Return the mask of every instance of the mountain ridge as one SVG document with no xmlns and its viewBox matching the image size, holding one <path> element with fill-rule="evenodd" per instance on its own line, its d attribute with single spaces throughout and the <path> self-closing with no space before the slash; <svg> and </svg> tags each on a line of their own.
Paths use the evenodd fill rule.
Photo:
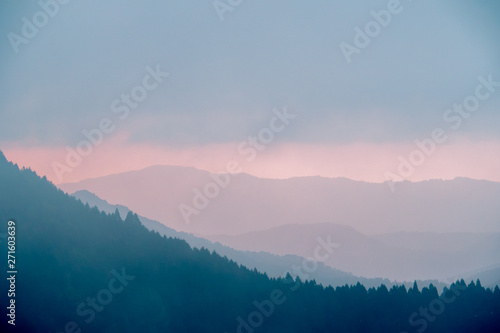
<svg viewBox="0 0 500 333">
<path fill-rule="evenodd" d="M 251 269 L 255 268 L 259 271 L 266 274 L 271 277 L 281 277 L 282 273 L 294 266 L 300 266 L 304 258 L 287 253 L 279 254 L 271 254 L 264 251 L 246 251 L 242 252 L 225 246 L 219 242 L 212 243 L 208 240 L 201 238 L 182 232 L 178 232 L 173 229 L 167 227 L 160 223 L 138 215 L 139 220 L 149 229 L 157 232 L 168 237 L 183 239 L 192 247 L 203 248 L 213 251 Z M 303 279 L 314 279 L 315 281 L 324 285 L 341 286 L 346 284 L 353 285 L 359 282 L 368 287 L 374 287 L 383 283 L 387 286 L 400 285 L 404 285 L 408 288 L 412 286 L 414 280 L 408 281 L 392 281 L 386 278 L 380 277 L 376 277 L 368 278 L 354 275 L 350 272 L 345 272 L 330 266 L 324 266 L 321 262 L 318 269 L 308 275 L 307 277 L 303 274 L 298 276 Z M 94 206 L 107 213 L 112 213 L 117 209 L 123 218 L 131 211 L 123 205 L 112 205 L 90 192 L 83 190 L 70 195 L 76 198 L 92 207 Z M 424 285 L 431 283 L 441 291 L 447 284 L 435 280 L 417 280 L 418 283 Z"/>
<path fill-rule="evenodd" d="M 297 176 L 293 176 L 285 178 L 275 178 L 261 177 L 243 172 L 236 173 L 220 172 L 214 172 L 204 169 L 192 166 L 186 166 L 170 164 L 155 164 L 148 167 L 115 173 L 92 177 L 73 182 L 60 183 L 56 186 L 64 186 L 77 184 L 86 181 L 99 179 L 117 175 L 140 172 L 150 169 L 166 168 L 179 169 L 189 169 L 197 171 L 204 172 L 211 174 L 221 174 L 240 175 L 258 179 L 269 180 L 282 180 L 303 179 L 314 178 L 334 180 L 343 180 L 360 183 L 371 184 L 386 184 L 391 181 L 377 182 L 371 182 L 363 180 L 357 180 L 341 176 L 331 177 L 319 175 Z M 474 178 L 458 176 L 450 179 L 435 178 L 415 181 L 405 180 L 393 183 L 399 184 L 410 183 L 412 184 L 430 182 L 444 182 L 458 180 L 484 182 L 500 184 L 500 182 L 484 179 L 476 179 Z"/>
<path fill-rule="evenodd" d="M 469 277 L 466 272 L 485 269 L 500 262 L 497 255 L 500 251 L 500 233 L 469 234 L 465 233 L 424 233 L 425 237 L 421 237 L 416 233 L 405 233 L 407 238 L 398 238 L 399 233 L 379 236 L 371 236 L 365 235 L 351 227 L 327 223 L 286 225 L 239 235 L 216 235 L 206 236 L 209 240 L 218 241 L 235 249 L 253 251 L 260 249 L 273 254 L 280 254 L 289 253 L 301 256 L 310 255 L 310 249 L 318 238 L 329 239 L 339 245 L 334 252 L 324 263 L 330 266 L 359 275 L 369 277 L 380 276 L 398 281 L 436 279 L 446 281 L 453 277 Z"/>
<path fill-rule="evenodd" d="M 282 179 L 262 179 L 247 175 L 213 174 L 195 169 L 155 167 L 151 169 L 99 178 L 76 183 L 59 185 L 70 194 L 85 188 L 111 203 L 122 204 L 143 216 L 147 216 L 177 230 L 200 235 L 221 234 L 234 235 L 292 223 L 304 224 L 328 221 L 337 224 L 348 225 L 368 235 L 399 231 L 465 232 L 469 231 L 490 232 L 500 232 L 497 216 L 500 216 L 500 208 L 494 198 L 500 197 L 500 183 L 464 179 L 427 181 L 415 183 L 405 182 L 398 184 L 396 192 L 392 193 L 385 183 L 367 183 L 343 179 L 318 177 Z M 227 186 L 220 186 L 210 198 L 203 193 L 208 183 L 217 186 L 214 180 L 217 175 L 221 179 L 229 179 Z M 180 207 L 191 209 L 186 215 Z M 201 201 L 206 202 L 200 207 Z"/>
</svg>

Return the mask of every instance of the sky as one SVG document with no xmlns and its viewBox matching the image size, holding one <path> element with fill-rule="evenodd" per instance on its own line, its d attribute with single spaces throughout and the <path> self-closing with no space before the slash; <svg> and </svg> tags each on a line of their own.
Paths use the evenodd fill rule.
<svg viewBox="0 0 500 333">
<path fill-rule="evenodd" d="M 228 162 L 236 160 L 242 171 L 261 177 L 280 178 L 307 176 L 343 177 L 373 182 L 463 177 L 500 181 L 500 43 L 500 2 L 492 0 L 313 1 L 282 0 L 160 1 L 25 1 L 3 0 L 0 6 L 0 148 L 8 159 L 37 171 L 58 184 L 148 167 L 157 164 L 192 166 L 214 172 L 226 172 Z"/>
</svg>

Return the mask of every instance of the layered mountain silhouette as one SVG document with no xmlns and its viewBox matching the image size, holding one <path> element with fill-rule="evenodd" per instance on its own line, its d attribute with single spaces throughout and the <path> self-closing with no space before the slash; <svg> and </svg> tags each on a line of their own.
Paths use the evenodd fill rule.
<svg viewBox="0 0 500 333">
<path fill-rule="evenodd" d="M 391 192 L 388 185 L 359 182 L 341 178 L 304 177 L 283 180 L 261 179 L 244 174 L 212 174 L 192 168 L 164 166 L 157 166 L 141 170 L 86 180 L 79 183 L 60 185 L 66 191 L 87 190 L 110 202 L 122 204 L 173 229 L 192 233 L 239 250 L 257 252 L 262 251 L 279 255 L 292 254 L 310 258 L 318 237 L 330 237 L 341 246 L 325 262 L 328 266 L 360 276 L 374 278 L 381 277 L 399 281 L 437 279 L 448 282 L 451 277 L 464 276 L 471 272 L 479 272 L 499 263 L 500 237 L 498 219 L 500 208 L 496 200 L 500 195 L 500 183 L 460 178 L 448 181 L 435 180 L 416 183 L 405 182 L 397 184 L 395 192 Z M 179 209 L 184 204 L 196 208 L 192 201 L 202 195 L 207 184 L 227 184 L 220 187 L 217 197 L 208 198 L 206 207 L 191 215 L 188 224 Z"/>
<path fill-rule="evenodd" d="M 147 228 L 167 237 L 183 239 L 193 248 L 206 249 L 213 251 L 249 268 L 265 273 L 271 277 L 281 277 L 286 272 L 291 271 L 293 267 L 301 266 L 304 260 L 304 256 L 294 255 L 295 251 L 282 251 L 281 253 L 273 254 L 264 251 L 254 244 L 252 251 L 238 251 L 233 248 L 245 248 L 239 244 L 234 244 L 230 247 L 184 232 L 179 232 L 167 227 L 160 223 L 142 216 L 137 216 L 142 224 Z M 301 272 L 297 275 L 302 279 L 313 279 L 318 283 L 329 286 L 355 285 L 358 281 L 367 287 L 377 287 L 383 283 L 387 286 L 400 285 L 411 287 L 415 279 L 403 280 L 396 281 L 378 277 L 368 278 L 361 276 L 356 276 L 349 272 L 345 272 L 326 265 L 318 261 L 318 267 L 312 272 Z M 83 190 L 71 194 L 76 198 L 89 205 L 107 213 L 118 211 L 123 219 L 131 210 L 122 205 L 112 205 L 90 192 Z M 418 280 L 418 285 L 427 285 L 431 283 L 441 291 L 447 284 L 434 279 L 432 280 Z M 317 245 L 317 242 L 310 242 L 309 248 L 304 251 L 306 258 Z M 296 240 L 293 245 L 307 244 L 307 238 Z M 338 256 L 336 247 L 333 256 Z M 271 249 L 271 253 L 277 253 Z"/>
<path fill-rule="evenodd" d="M 139 214 L 158 221 L 176 230 L 203 235 L 219 234 L 236 235 L 254 231 L 264 230 L 287 224 L 306 224 L 329 223 L 349 226 L 366 235 L 397 232 L 500 232 L 498 199 L 500 195 L 500 183 L 462 178 L 447 181 L 435 180 L 415 183 L 405 182 L 397 184 L 393 193 L 387 184 L 367 183 L 340 178 L 304 177 L 281 180 L 258 178 L 244 174 L 214 174 L 192 168 L 167 166 L 155 166 L 142 170 L 95 178 L 72 184 L 64 184 L 59 187 L 70 194 L 80 190 L 88 190 L 111 203 L 125 205 Z M 193 209 L 183 215 L 180 208 Z M 225 179 L 229 179 L 228 185 L 223 188 Z"/>
<path fill-rule="evenodd" d="M 333 255 L 328 257 L 325 263 L 341 270 L 352 272 L 357 275 L 368 277 L 378 276 L 401 281 L 419 279 L 438 279 L 445 281 L 452 277 L 470 277 L 469 272 L 488 268 L 500 262 L 500 233 L 418 233 L 414 232 L 385 234 L 374 236 L 367 236 L 360 233 L 350 227 L 324 223 L 325 224 L 289 225 L 234 236 L 220 235 L 206 236 L 211 240 L 216 241 L 239 250 L 255 251 L 260 250 L 275 254 L 293 254 L 301 256 L 309 256 L 318 238 L 330 237 L 331 241 L 340 244 Z"/>
<path fill-rule="evenodd" d="M 0 279 L 0 291 L 15 288 L 15 296 L 1 292 L 0 305 L 5 311 L 15 298 L 15 325 L 9 324 L 6 317 L 0 322 L 1 332 L 231 332 L 400 332 L 426 328 L 426 332 L 496 332 L 500 324 L 500 288 L 485 289 L 479 281 L 472 282 L 458 281 L 443 291 L 443 303 L 435 286 L 393 287 L 389 290 L 385 285 L 369 289 L 361 285 L 325 288 L 313 282 L 290 277 L 274 279 L 204 249 L 192 249 L 185 241 L 166 237 L 145 228 L 136 214 L 129 212 L 124 220 L 118 212 L 107 214 L 87 205 L 57 189 L 54 185 L 28 169 L 19 170 L 0 153 L 0 221 L 5 231 L 7 221 L 14 221 L 16 241 L 15 252 L 17 269 L 15 286 L 5 278 Z M 418 314 L 419 308 L 435 309 L 437 303 L 445 307 L 430 321 Z M 7 247 L 2 239 L 2 257 L 7 258 Z M 7 272 L 7 259 L 1 263 L 2 272 Z"/>
</svg>

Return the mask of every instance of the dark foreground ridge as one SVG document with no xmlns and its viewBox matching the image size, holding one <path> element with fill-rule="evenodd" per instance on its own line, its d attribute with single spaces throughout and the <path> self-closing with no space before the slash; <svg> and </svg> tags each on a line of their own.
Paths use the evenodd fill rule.
<svg viewBox="0 0 500 333">
<path fill-rule="evenodd" d="M 324 288 L 313 281 L 303 282 L 290 276 L 283 279 L 271 279 L 255 270 L 251 271 L 217 254 L 204 250 L 191 249 L 185 241 L 163 237 L 147 230 L 132 212 L 123 221 L 118 214 L 105 214 L 65 194 L 48 181 L 29 170 L 19 168 L 6 160 L 0 151 L 0 233 L 6 234 L 8 220 L 14 220 L 16 228 L 15 326 L 8 324 L 9 284 L 7 273 L 7 237 L 0 238 L 1 255 L 0 304 L 2 310 L 0 332 L 262 332 L 465 332 L 497 332 L 500 325 L 500 291 L 497 286 L 493 291 L 482 287 L 479 281 L 468 283 L 458 281 L 440 295 L 432 284 L 419 290 L 417 286 L 408 289 L 396 286 L 388 290 L 384 285 L 367 290 L 363 285 Z"/>
</svg>

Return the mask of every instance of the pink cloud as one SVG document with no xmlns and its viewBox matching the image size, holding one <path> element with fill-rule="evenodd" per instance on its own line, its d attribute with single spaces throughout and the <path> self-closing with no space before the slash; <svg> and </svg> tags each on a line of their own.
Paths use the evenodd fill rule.
<svg viewBox="0 0 500 333">
<path fill-rule="evenodd" d="M 262 151 L 258 152 L 254 160 L 246 161 L 247 156 L 239 154 L 237 149 L 239 142 L 178 147 L 127 143 L 127 134 L 121 133 L 110 138 L 99 146 L 94 148 L 91 154 L 83 158 L 81 164 L 74 168 L 71 173 L 64 173 L 62 183 L 76 182 L 84 179 L 140 169 L 153 165 L 171 165 L 190 166 L 213 172 L 224 172 L 228 161 L 235 160 L 241 165 L 242 171 L 259 177 L 274 178 L 286 178 L 300 176 L 346 177 L 352 179 L 373 182 L 383 182 L 386 170 L 397 174 L 400 155 L 406 158 L 417 147 L 412 143 L 356 143 L 340 145 L 303 144 L 293 143 L 272 143 Z M 500 182 L 500 142 L 496 141 L 473 142 L 465 140 L 456 140 L 452 143 L 439 145 L 434 153 L 426 159 L 407 179 L 413 181 L 419 181 L 429 179 L 451 179 L 457 177 L 467 177 Z M 48 148 L 44 147 L 26 147 L 18 145 L 3 145 L 3 151 L 8 159 L 22 166 L 30 167 L 56 184 L 60 183 L 52 166 L 53 162 L 65 163 L 66 153 L 65 147 Z"/>
</svg>

